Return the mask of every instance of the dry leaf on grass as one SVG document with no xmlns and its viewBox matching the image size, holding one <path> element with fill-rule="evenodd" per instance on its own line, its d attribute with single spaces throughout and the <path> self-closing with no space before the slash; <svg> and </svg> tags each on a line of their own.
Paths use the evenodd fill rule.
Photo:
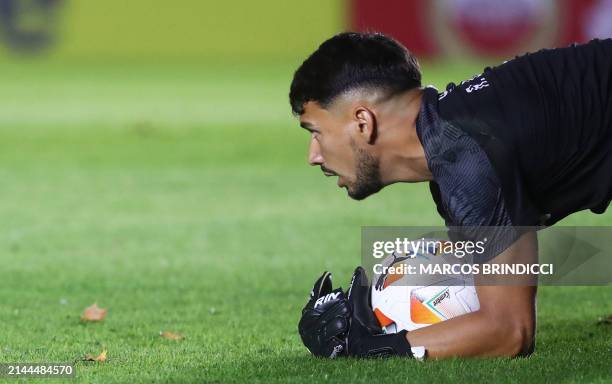
<svg viewBox="0 0 612 384">
<path fill-rule="evenodd" d="M 98 307 L 97 303 L 95 303 L 90 306 L 86 308 L 80 318 L 84 321 L 101 321 L 105 318 L 107 311 L 107 309 Z"/>
<path fill-rule="evenodd" d="M 108 351 L 104 350 L 97 356 L 94 356 L 90 354 L 87 354 L 84 358 L 83 360 L 86 361 L 93 361 L 102 362 L 106 361 L 107 357 L 107 352 Z"/>
<path fill-rule="evenodd" d="M 182 334 L 173 332 L 165 331 L 160 331 L 160 336 L 167 339 L 172 340 L 180 340 L 184 338 L 184 337 Z"/>
<path fill-rule="evenodd" d="M 607 317 L 600 317 L 597 323 L 599 325 L 608 325 L 612 324 L 612 315 L 608 315 Z"/>
</svg>

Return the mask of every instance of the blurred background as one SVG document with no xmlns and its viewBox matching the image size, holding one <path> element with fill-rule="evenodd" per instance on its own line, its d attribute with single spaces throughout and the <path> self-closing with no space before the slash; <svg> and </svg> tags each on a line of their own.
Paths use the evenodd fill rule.
<svg viewBox="0 0 612 384">
<path fill-rule="evenodd" d="M 343 30 L 374 30 L 388 33 L 404 42 L 421 60 L 425 83 L 441 87 L 479 74 L 483 68 L 527 51 L 612 35 L 612 0 L 396 0 L 224 1 L 192 0 L 0 0 L 0 305 L 0 361 L 62 361 L 107 347 L 110 361 L 126 362 L 83 371 L 84 377 L 104 368 L 112 376 L 136 363 L 139 376 L 166 367 L 199 367 L 203 354 L 218 367 L 230 369 L 248 356 L 304 355 L 295 331 L 298 313 L 314 278 L 326 269 L 336 272 L 336 281 L 345 285 L 353 268 L 360 262 L 360 230 L 365 225 L 442 225 L 425 184 L 396 185 L 360 203 L 349 200 L 333 181 L 305 163 L 309 137 L 290 114 L 288 91 L 294 69 L 325 39 Z M 77 323 L 80 312 L 94 301 L 110 310 L 105 325 L 90 327 Z M 611 225 L 610 211 L 606 215 L 577 214 L 563 222 L 572 225 Z M 183 332 L 191 340 L 178 346 L 160 345 L 155 339 L 161 329 Z M 599 307 L 588 297 L 579 299 L 595 314 Z M 581 316 L 578 310 L 563 317 Z M 543 289 L 543 296 L 557 294 Z M 543 313 L 556 313 L 552 306 Z"/>
<path fill-rule="evenodd" d="M 484 64 L 495 63 L 526 51 L 612 36 L 612 0 L 412 0 L 388 0 L 382 4 L 373 0 L 315 0 L 307 2 L 290 2 L 278 0 L 224 2 L 184 0 L 172 4 L 159 0 L 110 0 L 101 2 L 66 0 L 0 0 L 0 57 L 3 106 L 0 110 L 0 123 L 25 122 L 65 123 L 88 122 L 140 123 L 153 121 L 177 124 L 184 122 L 202 123 L 241 120 L 289 123 L 285 97 L 293 69 L 326 38 L 342 30 L 382 31 L 399 39 L 420 58 L 424 66 L 426 80 L 438 85 L 433 64 L 462 69 L 448 75 L 471 76 Z"/>
<path fill-rule="evenodd" d="M 383 5 L 373 0 L 313 1 L 307 4 L 291 3 L 278 0 L 268 0 L 252 4 L 246 1 L 232 1 L 223 3 L 208 1 L 184 0 L 172 5 L 159 0 L 146 0 L 93 2 L 69 0 L 0 0 L 0 24 L 4 58 L 26 54 L 69 59 L 169 59 L 214 60 L 292 59 L 310 52 L 322 39 L 342 30 L 374 30 L 391 34 L 420 56 L 435 57 L 453 55 L 510 55 L 546 46 L 564 45 L 612 35 L 611 16 L 612 3 L 608 0 L 433 0 L 387 0 Z"/>
</svg>

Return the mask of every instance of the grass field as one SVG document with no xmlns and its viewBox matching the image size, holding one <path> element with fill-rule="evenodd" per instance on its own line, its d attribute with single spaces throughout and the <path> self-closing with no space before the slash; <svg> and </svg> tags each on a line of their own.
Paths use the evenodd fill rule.
<svg viewBox="0 0 612 384">
<path fill-rule="evenodd" d="M 612 382 L 612 326 L 596 325 L 598 317 L 612 313 L 612 287 L 544 287 L 539 292 L 537 352 L 528 359 L 459 360 L 418 362 L 395 359 L 380 361 L 320 360 L 309 357 L 296 332 L 299 313 L 314 279 L 325 269 L 335 272 L 335 280 L 345 286 L 352 270 L 360 261 L 360 226 L 365 225 L 441 225 L 425 185 L 397 185 L 363 202 L 353 202 L 317 169 L 305 165 L 307 136 L 290 117 L 286 97 L 292 65 L 226 66 L 112 64 L 21 63 L 0 65 L 0 357 L 0 362 L 75 362 L 78 381 L 106 383 L 145 382 L 393 382 L 461 383 L 476 382 L 542 382 L 569 383 Z M 453 67 L 425 66 L 425 82 L 443 86 L 446 80 L 460 80 L 476 73 L 481 67 L 467 64 Z M 82 323 L 79 318 L 83 309 L 94 302 L 109 310 L 102 323 Z M 579 214 L 564 222 L 573 225 L 612 225 L 612 212 L 602 216 Z M 103 363 L 80 361 L 85 354 L 95 354 L 107 349 L 109 359 Z M 172 342 L 158 336 L 161 330 L 181 332 L 186 339 Z"/>
</svg>

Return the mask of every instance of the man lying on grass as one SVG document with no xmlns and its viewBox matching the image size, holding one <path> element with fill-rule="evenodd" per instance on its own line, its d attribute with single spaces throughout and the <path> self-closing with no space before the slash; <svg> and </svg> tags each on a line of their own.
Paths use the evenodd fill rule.
<svg viewBox="0 0 612 384">
<path fill-rule="evenodd" d="M 338 187 L 344 187 L 352 199 L 363 199 L 396 182 L 428 182 L 439 212 L 448 227 L 489 227 L 550 226 L 570 214 L 584 209 L 603 214 L 612 197 L 612 40 L 595 40 L 586 44 L 528 54 L 506 62 L 458 85 L 450 84 L 444 92 L 421 86 L 421 73 L 416 59 L 399 43 L 381 34 L 342 33 L 324 42 L 296 71 L 290 90 L 291 107 L 301 126 L 311 133 L 308 162 L 320 168 L 326 176 L 338 176 Z M 429 356 L 439 358 L 454 356 L 516 356 L 529 354 L 534 348 L 536 287 L 532 284 L 519 285 L 478 285 L 477 291 L 480 310 L 410 332 L 383 335 L 364 311 L 367 306 L 367 290 L 359 289 L 339 299 L 340 305 L 326 305 L 327 312 L 307 304 L 300 327 L 302 338 L 312 353 L 325 356 L 349 355 L 355 356 L 402 355 L 411 356 L 410 345 L 425 347 Z M 534 259 L 538 256 L 536 232 L 529 231 L 502 245 L 503 251 L 496 258 L 513 260 L 517 257 Z M 357 269 L 350 290 L 356 289 L 355 280 L 365 284 L 364 270 Z M 331 291 L 331 283 L 320 281 L 319 286 Z"/>
</svg>

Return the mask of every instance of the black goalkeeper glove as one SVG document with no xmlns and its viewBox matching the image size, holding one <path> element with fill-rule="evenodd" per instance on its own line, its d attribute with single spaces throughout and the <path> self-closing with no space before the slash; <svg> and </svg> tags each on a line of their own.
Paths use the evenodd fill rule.
<svg viewBox="0 0 612 384">
<path fill-rule="evenodd" d="M 390 334 L 384 334 L 380 327 L 371 307 L 369 303 L 370 291 L 370 286 L 365 271 L 362 267 L 357 267 L 353 275 L 347 296 L 352 311 L 350 327 L 346 341 L 349 356 L 365 358 L 372 357 L 401 356 L 414 357 L 409 343 L 406 338 L 407 331 L 404 330 L 398 333 Z"/>
<path fill-rule="evenodd" d="M 350 308 L 341 287 L 333 290 L 332 286 L 331 273 L 325 271 L 315 283 L 308 302 L 302 311 L 302 316 L 298 325 L 300 335 L 304 344 L 313 355 L 331 358 L 346 355 L 346 336 L 349 328 Z"/>
</svg>

